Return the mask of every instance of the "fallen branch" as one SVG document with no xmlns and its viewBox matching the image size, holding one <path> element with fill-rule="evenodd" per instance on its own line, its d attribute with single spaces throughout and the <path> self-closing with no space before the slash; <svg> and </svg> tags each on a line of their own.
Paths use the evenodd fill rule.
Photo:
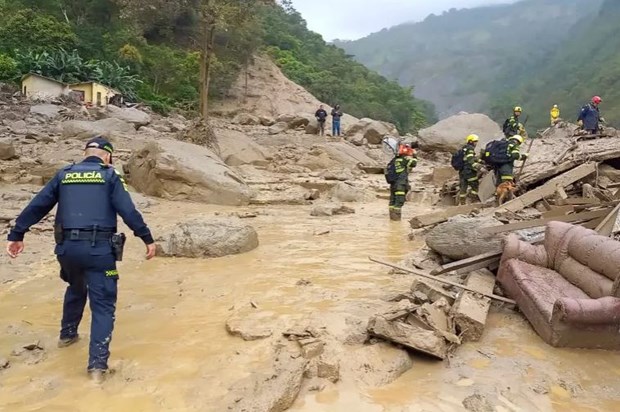
<svg viewBox="0 0 620 412">
<path fill-rule="evenodd" d="M 370 261 L 377 263 L 400 270 L 406 272 L 410 273 L 442 283 L 448 284 L 455 287 L 475 293 L 479 294 L 486 297 L 496 300 L 516 305 L 515 301 L 504 297 L 492 294 L 483 293 L 472 288 L 470 288 L 465 285 L 450 281 L 450 280 L 439 278 L 428 273 L 408 268 L 398 265 L 383 261 L 370 257 L 369 258 Z"/>
</svg>

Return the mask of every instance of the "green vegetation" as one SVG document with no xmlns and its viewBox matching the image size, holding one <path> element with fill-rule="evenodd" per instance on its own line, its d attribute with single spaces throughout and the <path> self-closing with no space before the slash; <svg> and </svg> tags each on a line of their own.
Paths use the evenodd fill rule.
<svg viewBox="0 0 620 412">
<path fill-rule="evenodd" d="M 360 117 L 370 117 L 395 123 L 401 131 L 416 130 L 434 117 L 432 105 L 413 99 L 411 88 L 403 88 L 356 63 L 339 48 L 327 45 L 319 35 L 308 30 L 304 21 L 287 0 L 278 5 L 272 0 L 247 0 L 241 3 L 235 0 L 2 0 L 0 4 L 0 79 L 17 81 L 25 73 L 34 72 L 66 82 L 74 82 L 89 79 L 96 80 L 120 90 L 129 97 L 145 101 L 158 111 L 165 112 L 174 107 L 197 111 L 202 100 L 200 83 L 209 84 L 209 94 L 213 99 L 224 96 L 241 71 L 250 64 L 253 54 L 261 50 L 270 54 L 288 77 L 306 87 L 320 99 L 331 104 L 339 103 L 347 113 Z M 207 67 L 208 75 L 201 78 L 201 68 Z"/>
<path fill-rule="evenodd" d="M 486 113 L 500 123 L 510 115 L 513 106 L 521 105 L 529 117 L 528 126 L 529 130 L 546 127 L 549 121 L 549 111 L 553 104 L 559 104 L 563 117 L 575 121 L 578 109 L 597 93 L 604 99 L 601 109 L 606 120 L 620 127 L 620 23 L 620 2 L 616 0 L 523 0 L 514 4 L 459 10 L 453 9 L 440 16 L 430 16 L 423 22 L 400 25 L 352 42 L 335 42 L 360 62 L 390 78 L 398 79 L 404 85 L 416 85 L 416 96 L 434 102 L 441 118 L 461 111 Z"/>
</svg>

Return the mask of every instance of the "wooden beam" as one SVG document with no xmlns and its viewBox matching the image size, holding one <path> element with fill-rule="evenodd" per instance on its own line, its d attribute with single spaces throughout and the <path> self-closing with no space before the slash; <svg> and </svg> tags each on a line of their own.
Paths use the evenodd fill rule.
<svg viewBox="0 0 620 412">
<path fill-rule="evenodd" d="M 597 168 L 597 163 L 589 162 L 572 169 L 550 180 L 541 186 L 526 193 L 521 196 L 506 203 L 497 209 L 497 211 L 507 210 L 514 212 L 518 211 L 540 200 L 545 197 L 552 196 L 555 192 L 558 185 L 565 187 L 595 172 Z"/>
<path fill-rule="evenodd" d="M 594 230 L 603 236 L 607 236 L 608 237 L 612 235 L 615 224 L 617 220 L 620 209 L 620 203 L 612 210 Z"/>
<path fill-rule="evenodd" d="M 549 218 L 558 216 L 562 216 L 572 212 L 574 212 L 575 208 L 573 205 L 568 205 L 564 206 L 553 206 L 551 210 L 542 214 L 542 218 Z"/>
<path fill-rule="evenodd" d="M 567 222 L 586 221 L 605 216 L 610 212 L 607 208 L 603 210 L 600 210 L 550 218 L 530 220 L 505 225 L 482 228 L 478 230 L 479 233 L 488 234 L 493 234 L 530 228 L 543 226 L 552 221 Z"/>
<path fill-rule="evenodd" d="M 441 223 L 448 220 L 451 217 L 472 212 L 472 211 L 483 207 L 483 205 L 479 203 L 475 204 L 450 207 L 440 211 L 424 215 L 417 216 L 411 219 L 410 222 L 412 228 L 416 229 L 435 224 Z"/>
<path fill-rule="evenodd" d="M 489 298 L 508 303 L 516 305 L 516 301 L 500 296 L 488 293 L 483 293 L 476 290 L 465 285 L 450 281 L 450 280 L 439 278 L 428 273 L 418 270 L 416 270 L 397 265 L 370 257 L 368 258 L 373 262 L 378 263 L 389 267 L 420 276 L 426 278 L 453 286 L 461 289 L 480 294 Z"/>
<path fill-rule="evenodd" d="M 502 252 L 491 252 L 479 255 L 446 264 L 443 265 L 435 269 L 430 272 L 431 275 L 437 275 L 449 272 L 466 268 L 470 266 L 473 267 L 479 264 L 485 263 L 490 264 L 500 259 L 502 255 Z"/>
<path fill-rule="evenodd" d="M 588 198 L 582 197 L 580 198 L 569 198 L 562 201 L 562 205 L 594 205 L 599 204 L 602 202 L 597 198 Z"/>
</svg>

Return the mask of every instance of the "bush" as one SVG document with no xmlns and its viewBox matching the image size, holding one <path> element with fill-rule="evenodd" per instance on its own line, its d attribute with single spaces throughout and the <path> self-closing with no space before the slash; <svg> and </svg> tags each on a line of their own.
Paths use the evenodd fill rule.
<svg viewBox="0 0 620 412">
<path fill-rule="evenodd" d="M 18 63 L 14 59 L 7 55 L 0 54 L 0 81 L 10 81 L 14 80 L 19 76 Z"/>
<path fill-rule="evenodd" d="M 8 17 L 0 26 L 0 50 L 12 54 L 14 50 L 21 49 L 28 49 L 40 51 L 61 48 L 72 49 L 77 45 L 78 39 L 68 24 L 60 22 L 52 16 L 38 13 L 30 9 L 24 9 L 17 12 Z"/>
</svg>

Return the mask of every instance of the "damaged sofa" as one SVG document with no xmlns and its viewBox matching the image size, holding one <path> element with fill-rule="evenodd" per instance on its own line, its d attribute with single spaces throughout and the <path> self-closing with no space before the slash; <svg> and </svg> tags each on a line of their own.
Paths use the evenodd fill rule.
<svg viewBox="0 0 620 412">
<path fill-rule="evenodd" d="M 544 244 L 536 246 L 522 241 L 513 233 L 505 239 L 503 253 L 498 274 L 498 280 L 506 293 L 517 302 L 519 308 L 537 332 L 548 344 L 557 347 L 620 349 L 620 242 L 599 235 L 594 231 L 582 227 L 560 222 L 550 222 L 546 228 Z"/>
</svg>

